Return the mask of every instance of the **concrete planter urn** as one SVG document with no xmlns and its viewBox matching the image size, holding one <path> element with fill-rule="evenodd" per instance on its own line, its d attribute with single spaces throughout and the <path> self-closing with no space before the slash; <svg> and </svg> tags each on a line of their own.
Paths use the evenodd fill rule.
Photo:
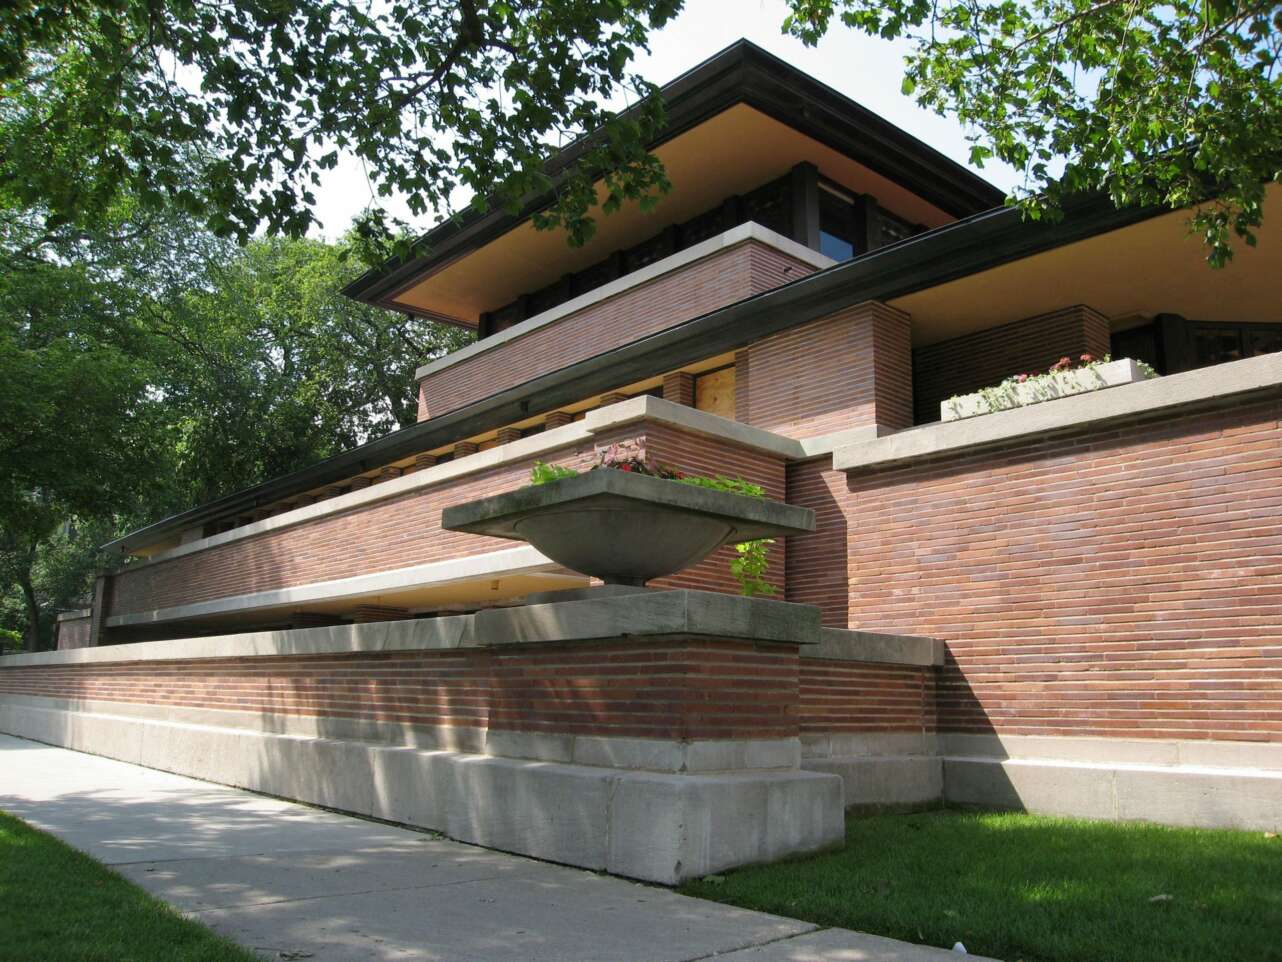
<svg viewBox="0 0 1282 962">
<path fill-rule="evenodd" d="M 576 572 L 599 578 L 607 584 L 638 585 L 696 564 L 722 544 L 799 534 L 815 530 L 814 511 L 779 502 L 718 491 L 674 481 L 611 469 L 597 469 L 580 475 L 445 508 L 443 528 L 528 542 L 547 557 Z"/>
<path fill-rule="evenodd" d="M 940 402 L 941 421 L 953 421 L 1102 389 L 1136 382 L 1155 376 L 1150 368 L 1132 359 L 1120 359 L 1083 367 L 1040 375 L 1019 383 L 1012 378 L 996 386 Z"/>
</svg>

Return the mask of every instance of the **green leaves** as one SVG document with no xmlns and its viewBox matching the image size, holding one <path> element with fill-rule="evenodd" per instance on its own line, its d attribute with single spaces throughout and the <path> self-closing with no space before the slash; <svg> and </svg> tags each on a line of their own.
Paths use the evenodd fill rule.
<svg viewBox="0 0 1282 962">
<path fill-rule="evenodd" d="M 540 218 L 541 226 L 564 229 L 576 243 L 591 235 L 598 202 L 590 183 L 604 172 L 613 180 L 618 197 L 632 200 L 666 188 L 666 182 L 641 145 L 663 120 L 648 84 L 627 71 L 635 50 L 682 6 L 679 0 L 498 2 L 413 0 L 371 9 L 365 0 L 309 0 L 191 5 L 183 0 L 84 0 L 55 6 L 36 0 L 20 0 L 0 11 L 0 87 L 14 104 L 0 110 L 0 193 L 13 193 L 52 224 L 89 224 L 127 193 L 157 211 L 183 194 L 182 206 L 219 233 L 245 241 L 259 230 L 300 236 L 315 223 L 308 191 L 318 172 L 334 166 L 336 145 L 367 160 L 378 197 L 399 192 L 415 212 L 448 211 L 451 194 L 465 186 L 505 207 L 520 203 L 533 187 L 535 171 L 556 147 L 611 123 L 614 115 L 600 104 L 618 93 L 641 105 L 633 120 L 606 139 L 593 138 L 574 169 L 564 173 L 555 202 Z"/>
<path fill-rule="evenodd" d="M 846 25 L 883 38 L 908 36 L 913 42 L 902 90 L 926 108 L 951 114 L 976 134 L 970 160 L 976 167 L 995 157 L 1024 175 L 1014 198 L 1030 217 L 1054 217 L 1066 196 L 1088 190 L 1106 190 L 1118 204 L 1193 207 L 1189 226 L 1205 240 L 1211 265 L 1226 264 L 1238 243 L 1252 244 L 1262 216 L 1263 185 L 1278 180 L 1282 143 L 1282 8 L 1273 2 L 1240 0 L 949 0 L 791 0 L 785 31 L 815 44 L 837 13 Z"/>
</svg>

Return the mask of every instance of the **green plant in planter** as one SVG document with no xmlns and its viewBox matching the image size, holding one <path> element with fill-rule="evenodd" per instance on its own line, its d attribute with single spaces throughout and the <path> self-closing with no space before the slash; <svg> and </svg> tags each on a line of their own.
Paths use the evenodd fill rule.
<svg viewBox="0 0 1282 962">
<path fill-rule="evenodd" d="M 635 442 L 621 442 L 598 452 L 597 462 L 588 470 L 617 470 L 649 476 L 750 497 L 765 498 L 764 488 L 740 478 L 733 478 L 719 475 L 711 477 L 684 474 L 646 457 L 644 448 Z M 730 571 L 739 583 L 744 596 L 773 595 L 777 589 L 766 579 L 768 568 L 768 550 L 775 539 L 759 539 L 735 544 L 736 556 L 730 563 Z M 578 475 L 577 470 L 536 460 L 531 472 L 531 484 L 540 485 Z"/>
</svg>

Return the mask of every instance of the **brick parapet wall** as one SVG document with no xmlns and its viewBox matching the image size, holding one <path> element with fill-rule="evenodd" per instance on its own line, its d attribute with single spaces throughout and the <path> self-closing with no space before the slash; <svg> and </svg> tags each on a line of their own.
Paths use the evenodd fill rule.
<svg viewBox="0 0 1282 962">
<path fill-rule="evenodd" d="M 751 240 L 716 253 L 595 304 L 422 378 L 419 388 L 419 420 L 436 417 L 535 378 L 809 274 L 815 268 L 764 243 Z"/>
<path fill-rule="evenodd" d="M 514 542 L 441 529 L 441 515 L 444 507 L 527 485 L 534 457 L 305 522 L 218 545 L 200 551 L 122 571 L 113 580 L 110 614 L 118 615 L 367 574 L 514 547 Z M 635 426 L 608 432 L 541 456 L 542 460 L 584 469 L 593 462 L 597 445 L 636 438 L 645 428 Z"/>
<path fill-rule="evenodd" d="M 1099 359 L 1110 352 L 1110 328 L 1108 318 L 1089 307 L 1078 305 L 918 348 L 912 352 L 915 423 L 939 421 L 940 403 L 955 395 L 968 393 L 997 384 L 1013 374 L 1043 372 L 1065 355 L 1075 359 L 1085 352 Z"/>
<path fill-rule="evenodd" d="M 654 458 L 690 473 L 735 475 L 762 485 L 771 498 L 785 497 L 783 460 L 724 440 L 695 435 L 667 424 L 649 421 L 615 427 L 561 449 L 347 510 L 126 570 L 114 578 L 108 614 L 128 614 L 398 569 L 514 547 L 516 542 L 445 531 L 439 525 L 444 507 L 527 485 L 531 467 L 535 459 L 582 469 L 594 462 L 597 449 L 616 441 L 640 440 Z M 697 566 L 661 584 L 738 593 L 738 584 L 728 571 L 733 548 L 723 548 Z M 775 571 L 782 582 L 783 543 L 772 548 Z"/>
<path fill-rule="evenodd" d="M 699 638 L 589 644 L 462 649 L 448 651 L 243 658 L 69 666 L 0 668 L 0 694 L 382 722 L 428 727 L 454 727 L 537 733 L 673 739 L 771 739 L 797 736 L 798 662 L 796 647 Z"/>
<path fill-rule="evenodd" d="M 1282 401 L 1276 400 L 1085 429 L 1057 438 L 1034 437 L 1003 447 L 845 477 L 817 463 L 789 486 L 794 503 L 835 498 L 846 521 L 846 554 L 834 560 L 849 584 L 843 611 L 825 583 L 789 580 L 789 600 L 819 600 L 830 624 L 843 615 L 851 627 L 946 638 L 950 656 L 939 681 L 940 730 L 983 733 L 1282 741 Z M 794 568 L 806 551 L 800 538 L 791 548 Z M 805 559 L 812 569 L 822 564 L 818 555 Z"/>
<path fill-rule="evenodd" d="M 816 531 L 789 539 L 785 591 L 785 599 L 790 602 L 815 605 L 820 608 L 824 626 L 841 628 L 851 627 L 848 602 L 850 589 L 847 561 L 850 516 L 845 473 L 831 470 L 831 455 L 816 460 L 788 464 L 786 481 L 786 499 L 789 503 L 815 510 Z M 869 630 L 880 630 L 880 626 L 872 625 Z"/>
<path fill-rule="evenodd" d="M 813 322 L 759 340 L 736 354 L 736 420 L 790 437 L 808 438 L 874 423 L 897 429 L 911 425 L 913 394 L 909 315 L 877 302 L 866 302 Z"/>
</svg>

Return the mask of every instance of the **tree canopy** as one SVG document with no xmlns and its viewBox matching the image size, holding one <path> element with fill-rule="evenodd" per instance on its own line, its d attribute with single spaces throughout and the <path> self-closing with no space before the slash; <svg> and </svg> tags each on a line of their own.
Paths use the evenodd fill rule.
<svg viewBox="0 0 1282 962">
<path fill-rule="evenodd" d="M 1221 265 L 1231 257 L 1234 236 L 1255 244 L 1265 185 L 1282 177 L 1282 4 L 1250 0 L 819 0 L 791 0 L 786 30 L 812 44 L 826 33 L 835 17 L 849 27 L 883 38 L 910 37 L 913 42 L 902 87 L 923 106 L 955 117 L 972 131 L 971 161 L 977 164 L 996 156 L 1024 175 L 1018 197 L 1033 217 L 1056 211 L 1067 195 L 1090 190 L 1108 191 L 1117 206 L 1164 205 L 1175 209 L 1199 204 L 1192 226 L 1204 237 L 1212 264 Z"/>
<path fill-rule="evenodd" d="M 318 176 L 346 150 L 361 160 L 379 193 L 400 192 L 416 215 L 443 210 L 460 186 L 507 206 L 554 184 L 542 165 L 550 148 L 593 130 L 581 167 L 557 187 L 557 203 L 544 217 L 580 238 L 591 230 L 590 210 L 598 204 L 590 172 L 604 173 L 609 208 L 665 185 L 662 167 L 643 147 L 663 116 L 649 83 L 627 69 L 636 50 L 681 7 L 680 0 L 390 0 L 278 0 L 274 2 L 201 2 L 197 0 L 18 0 L 0 10 L 0 93 L 21 121 L 5 125 L 0 143 L 0 190 L 43 212 L 49 226 L 93 220 L 127 193 L 146 208 L 175 207 L 203 220 L 217 235 L 246 239 L 259 229 L 298 236 L 312 226 Z M 605 98 L 629 92 L 644 108 L 625 120 L 602 106 Z M 377 210 L 370 230 L 383 229 Z"/>
<path fill-rule="evenodd" d="M 346 150 L 362 161 L 378 194 L 400 193 L 416 214 L 444 213 L 458 190 L 512 209 L 533 192 L 554 191 L 554 204 L 537 216 L 540 226 L 566 228 L 573 243 L 590 236 L 596 216 L 629 201 L 649 203 L 668 186 L 662 166 L 644 147 L 663 120 L 653 86 L 629 67 L 650 34 L 681 11 L 683 0 L 388 0 L 284 0 L 238 3 L 191 0 L 17 0 L 0 13 L 0 193 L 41 215 L 49 229 L 95 221 L 127 195 L 144 209 L 175 208 L 202 220 L 215 234 L 244 240 L 258 230 L 299 236 L 312 225 L 318 176 Z M 1282 80 L 1278 75 L 1282 6 L 1263 0 L 789 0 L 785 31 L 814 44 L 837 22 L 878 37 L 913 39 L 902 88 L 925 107 L 956 116 L 973 134 L 972 162 L 999 158 L 1023 173 L 1018 198 L 1032 216 L 1053 215 L 1069 192 L 1104 189 L 1120 204 L 1204 205 L 1194 217 L 1216 265 L 1230 257 L 1234 236 L 1253 242 L 1265 183 L 1277 179 L 1282 151 Z M 580 163 L 558 176 L 543 166 L 550 150 L 590 131 Z M 390 237 L 387 218 L 375 204 L 363 229 L 376 241 Z M 639 108 L 623 117 L 602 105 L 621 96 Z"/>
</svg>

